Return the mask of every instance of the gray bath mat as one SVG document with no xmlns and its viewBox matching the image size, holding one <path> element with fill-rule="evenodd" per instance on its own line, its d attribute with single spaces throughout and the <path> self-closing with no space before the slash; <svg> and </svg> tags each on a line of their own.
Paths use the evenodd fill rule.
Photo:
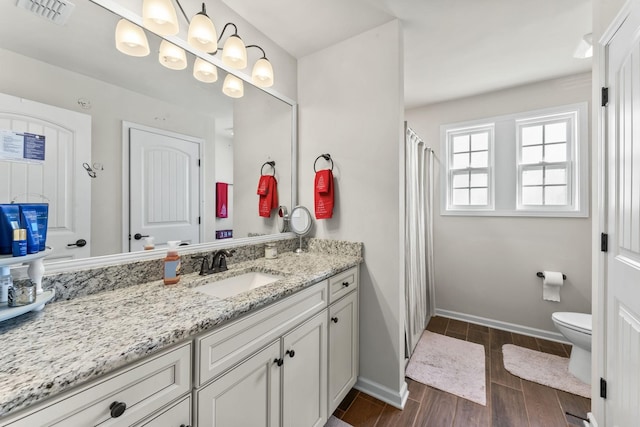
<svg viewBox="0 0 640 427">
<path fill-rule="evenodd" d="M 486 406 L 485 351 L 482 345 L 465 341 L 426 331 L 422 335 L 410 360 L 406 370 L 406 376 L 414 380 L 441 390 L 461 397 L 482 405 Z"/>
<path fill-rule="evenodd" d="M 557 389 L 588 398 L 591 398 L 590 386 L 579 380 L 568 371 L 569 359 L 567 358 L 537 351 L 509 344 L 503 345 L 503 356 L 505 368 L 511 373 L 521 378 Z"/>
</svg>

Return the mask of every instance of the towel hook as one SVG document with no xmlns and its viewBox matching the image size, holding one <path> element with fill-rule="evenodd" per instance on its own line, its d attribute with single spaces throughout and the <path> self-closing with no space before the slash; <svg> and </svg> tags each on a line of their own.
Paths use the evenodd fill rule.
<svg viewBox="0 0 640 427">
<path fill-rule="evenodd" d="M 263 170 L 266 165 L 271 166 L 272 170 L 273 168 L 273 172 L 272 176 L 275 176 L 275 161 L 268 161 L 264 163 L 261 168 L 261 175 L 265 175 L 264 174 Z"/>
<path fill-rule="evenodd" d="M 322 158 L 327 161 L 331 162 L 331 171 L 333 171 L 333 168 L 334 164 L 330 154 L 326 153 L 328 154 L 322 154 L 315 159 L 314 164 L 314 172 L 317 172 L 316 165 L 317 161 L 321 158 Z"/>
<path fill-rule="evenodd" d="M 545 276 L 543 272 L 538 272 L 536 273 L 537 277 L 542 278 L 543 278 L 544 280 Z M 563 276 L 563 280 L 566 280 L 567 278 L 568 277 L 564 274 L 561 276 Z"/>
</svg>

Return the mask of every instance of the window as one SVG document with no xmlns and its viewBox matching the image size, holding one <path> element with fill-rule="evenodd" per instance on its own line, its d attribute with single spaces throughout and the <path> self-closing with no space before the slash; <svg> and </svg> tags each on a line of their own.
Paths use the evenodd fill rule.
<svg viewBox="0 0 640 427">
<path fill-rule="evenodd" d="M 587 104 L 583 103 L 456 124 L 441 126 L 441 142 L 443 155 L 441 203 L 441 214 L 446 215 L 540 216 L 588 216 L 588 125 Z"/>
<path fill-rule="evenodd" d="M 491 197 L 492 193 L 490 185 L 491 163 L 491 148 L 493 144 L 493 127 L 485 125 L 466 129 L 459 129 L 453 130 L 447 134 L 448 146 L 448 179 L 449 185 L 448 206 L 460 209 L 488 209 L 493 205 Z"/>
<path fill-rule="evenodd" d="M 518 209 L 543 209 L 547 207 L 573 209 L 573 204 L 571 174 L 573 160 L 576 113 L 537 118 L 519 120 L 516 124 L 518 140 Z"/>
</svg>

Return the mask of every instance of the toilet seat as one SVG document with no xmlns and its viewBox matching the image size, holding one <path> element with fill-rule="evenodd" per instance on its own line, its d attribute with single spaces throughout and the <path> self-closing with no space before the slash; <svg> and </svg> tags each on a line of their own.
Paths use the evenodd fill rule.
<svg viewBox="0 0 640 427">
<path fill-rule="evenodd" d="M 559 324 L 569 329 L 585 334 L 591 335 L 592 331 L 592 318 L 591 314 L 571 312 L 556 312 L 552 314 L 552 319 Z"/>
</svg>

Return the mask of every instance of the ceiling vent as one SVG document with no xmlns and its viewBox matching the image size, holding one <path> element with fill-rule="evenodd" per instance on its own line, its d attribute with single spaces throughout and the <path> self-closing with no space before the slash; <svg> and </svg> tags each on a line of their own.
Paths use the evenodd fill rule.
<svg viewBox="0 0 640 427">
<path fill-rule="evenodd" d="M 75 6 L 74 4 L 66 0 L 17 0 L 16 6 L 23 8 L 59 25 L 64 25 L 68 20 Z"/>
</svg>

